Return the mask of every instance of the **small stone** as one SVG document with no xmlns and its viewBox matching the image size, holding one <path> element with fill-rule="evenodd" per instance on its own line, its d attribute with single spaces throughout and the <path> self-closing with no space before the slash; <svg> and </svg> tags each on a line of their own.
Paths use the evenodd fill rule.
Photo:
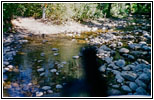
<svg viewBox="0 0 154 100">
<path fill-rule="evenodd" d="M 71 58 L 76 59 L 80 58 L 78 57 L 80 56 L 74 56 Z"/>
<path fill-rule="evenodd" d="M 130 88 L 135 91 L 138 87 L 136 83 L 134 82 L 130 82 L 129 85 Z"/>
<path fill-rule="evenodd" d="M 116 61 L 116 65 L 120 67 L 124 67 L 125 65 L 125 60 L 119 59 L 121 60 Z"/>
<path fill-rule="evenodd" d="M 139 76 L 139 78 L 138 79 L 146 83 L 148 83 L 150 79 L 150 78 L 147 74 L 143 73 Z"/>
<path fill-rule="evenodd" d="M 51 90 L 47 90 L 48 93 L 51 94 L 54 92 Z"/>
<path fill-rule="evenodd" d="M 56 48 L 52 48 L 52 51 L 58 51 L 58 49 Z"/>
<path fill-rule="evenodd" d="M 7 77 L 4 73 L 3 75 L 3 79 L 4 81 L 8 79 L 8 75 Z"/>
<path fill-rule="evenodd" d="M 147 87 L 147 85 L 145 83 L 138 79 L 135 80 L 135 81 L 137 84 L 139 86 L 146 89 Z"/>
<path fill-rule="evenodd" d="M 118 46 L 121 46 L 119 47 L 123 46 L 123 43 L 122 42 L 118 42 Z"/>
<path fill-rule="evenodd" d="M 60 54 L 59 53 L 55 53 L 52 55 L 56 56 Z"/>
<path fill-rule="evenodd" d="M 9 69 L 13 69 L 13 65 L 9 65 L 7 66 Z"/>
<path fill-rule="evenodd" d="M 40 76 L 44 76 L 46 74 L 44 72 L 40 74 Z"/>
<path fill-rule="evenodd" d="M 6 61 L 3 61 L 4 66 L 5 65 L 8 65 L 10 63 Z"/>
<path fill-rule="evenodd" d="M 111 96 L 116 95 L 120 95 L 123 94 L 119 91 L 121 90 L 115 89 L 109 89 L 107 92 L 108 95 Z"/>
<path fill-rule="evenodd" d="M 104 72 L 106 71 L 106 67 L 107 66 L 103 65 L 99 68 L 99 71 Z"/>
<path fill-rule="evenodd" d="M 57 83 L 56 88 L 59 89 L 63 88 L 63 86 L 59 84 L 58 85 Z"/>
<path fill-rule="evenodd" d="M 136 77 L 137 79 L 137 74 L 130 71 L 123 71 L 121 74 L 124 78 L 130 81 L 135 81 Z"/>
<path fill-rule="evenodd" d="M 39 72 L 45 71 L 44 70 L 44 68 L 41 68 L 36 70 Z"/>
<path fill-rule="evenodd" d="M 43 86 L 42 89 L 45 90 L 50 90 L 52 88 L 49 86 Z"/>
<path fill-rule="evenodd" d="M 112 85 L 113 88 L 119 88 L 121 86 L 117 85 Z"/>
<path fill-rule="evenodd" d="M 123 88 L 121 89 L 127 92 L 132 92 L 132 91 L 128 86 L 124 85 L 120 88 Z"/>
<path fill-rule="evenodd" d="M 139 95 L 147 95 L 147 94 L 146 90 L 141 87 L 139 87 L 136 89 L 136 93 Z"/>
<path fill-rule="evenodd" d="M 38 60 L 37 62 L 39 63 L 43 61 L 44 60 Z"/>
<path fill-rule="evenodd" d="M 4 68 L 5 71 L 9 71 L 11 69 L 8 68 Z"/>
<path fill-rule="evenodd" d="M 107 63 L 111 63 L 113 59 L 112 57 L 107 57 L 109 56 L 105 57 L 104 59 Z"/>
<path fill-rule="evenodd" d="M 124 79 L 120 74 L 116 74 L 115 78 L 117 79 L 117 82 L 121 83 L 125 80 Z"/>
<path fill-rule="evenodd" d="M 105 45 L 102 45 L 99 49 L 106 51 L 110 51 L 112 50 Z"/>
<path fill-rule="evenodd" d="M 63 61 L 64 62 L 60 62 L 63 64 L 67 64 L 67 62 Z"/>
<path fill-rule="evenodd" d="M 38 97 L 43 96 L 43 92 L 36 92 L 36 97 Z"/>
<path fill-rule="evenodd" d="M 45 53 L 41 53 L 40 56 L 45 56 Z"/>
<path fill-rule="evenodd" d="M 57 72 L 57 70 L 55 69 L 51 69 L 50 72 Z"/>
<path fill-rule="evenodd" d="M 118 51 L 121 53 L 129 53 L 129 50 L 126 48 L 122 48 Z"/>
<path fill-rule="evenodd" d="M 58 71 L 57 73 L 56 71 L 56 75 L 59 75 Z"/>
<path fill-rule="evenodd" d="M 19 84 L 17 83 L 12 83 L 12 86 L 15 87 L 19 87 Z"/>
</svg>

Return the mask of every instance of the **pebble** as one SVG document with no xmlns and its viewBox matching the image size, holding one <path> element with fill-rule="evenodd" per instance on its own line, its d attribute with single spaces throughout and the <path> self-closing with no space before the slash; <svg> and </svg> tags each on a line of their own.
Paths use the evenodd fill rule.
<svg viewBox="0 0 154 100">
<path fill-rule="evenodd" d="M 109 89 L 107 92 L 107 93 L 109 96 L 120 95 L 122 94 L 120 90 L 116 89 Z"/>
<path fill-rule="evenodd" d="M 107 57 L 109 56 L 105 57 L 104 59 L 107 63 L 111 63 L 113 59 L 113 57 Z"/>
<path fill-rule="evenodd" d="M 116 61 L 116 65 L 120 67 L 124 67 L 125 65 L 125 60 L 119 59 L 120 60 Z"/>
<path fill-rule="evenodd" d="M 124 79 L 120 74 L 116 74 L 115 78 L 117 79 L 117 82 L 121 83 L 125 80 Z"/>
<path fill-rule="evenodd" d="M 4 81 L 8 79 L 8 76 L 4 74 L 3 75 L 3 79 Z"/>
<path fill-rule="evenodd" d="M 57 72 L 57 69 L 51 69 L 50 72 Z"/>
<path fill-rule="evenodd" d="M 43 96 L 43 92 L 36 92 L 36 97 L 38 97 Z"/>
<path fill-rule="evenodd" d="M 44 72 L 40 74 L 40 76 L 44 76 L 46 74 Z"/>
<path fill-rule="evenodd" d="M 138 78 L 140 80 L 146 83 L 148 83 L 150 79 L 150 78 L 146 73 L 142 73 Z"/>
<path fill-rule="evenodd" d="M 126 65 L 128 66 L 123 67 L 121 68 L 125 71 L 127 71 L 131 70 L 130 66 Z"/>
<path fill-rule="evenodd" d="M 63 88 L 63 86 L 59 84 L 58 85 L 57 83 L 56 88 L 59 89 Z"/>
<path fill-rule="evenodd" d="M 13 69 L 13 65 L 9 65 L 7 66 L 9 69 Z"/>
<path fill-rule="evenodd" d="M 139 95 L 147 95 L 147 94 L 146 90 L 141 87 L 139 87 L 136 89 L 136 93 Z"/>
<path fill-rule="evenodd" d="M 135 80 L 135 81 L 137 84 L 139 86 L 146 89 L 147 87 L 147 85 L 145 83 L 138 79 Z"/>
<path fill-rule="evenodd" d="M 138 88 L 137 84 L 134 82 L 130 82 L 129 85 L 130 88 L 134 91 Z"/>
<path fill-rule="evenodd" d="M 48 93 L 52 94 L 53 92 L 53 90 L 47 90 Z"/>
<path fill-rule="evenodd" d="M 126 85 L 124 85 L 120 88 L 123 88 L 121 89 L 127 92 L 132 92 L 132 90 Z"/>
<path fill-rule="evenodd" d="M 56 56 L 60 54 L 59 53 L 55 53 L 52 55 Z"/>
<path fill-rule="evenodd" d="M 50 90 L 52 88 L 49 86 L 43 86 L 42 89 L 45 90 Z"/>
<path fill-rule="evenodd" d="M 101 65 L 103 66 L 99 67 L 99 71 L 104 72 L 106 71 L 106 66 L 105 65 Z"/>
<path fill-rule="evenodd" d="M 44 68 L 41 68 L 36 70 L 39 72 L 41 72 L 45 70 Z"/>
<path fill-rule="evenodd" d="M 135 81 L 136 77 L 137 79 L 137 74 L 131 71 L 123 71 L 121 74 L 124 78 L 130 81 Z"/>
<path fill-rule="evenodd" d="M 71 58 L 76 59 L 80 58 L 78 57 L 80 56 L 74 56 Z"/>
<path fill-rule="evenodd" d="M 121 53 L 129 53 L 129 50 L 126 48 L 122 48 L 118 51 Z"/>
<path fill-rule="evenodd" d="M 52 48 L 52 51 L 58 51 L 58 49 L 56 48 Z"/>
</svg>

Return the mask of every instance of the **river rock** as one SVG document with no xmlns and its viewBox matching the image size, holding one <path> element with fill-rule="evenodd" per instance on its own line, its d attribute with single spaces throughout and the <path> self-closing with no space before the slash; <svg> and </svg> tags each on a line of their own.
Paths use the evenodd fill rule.
<svg viewBox="0 0 154 100">
<path fill-rule="evenodd" d="M 130 66 L 126 65 L 128 66 L 123 67 L 121 68 L 125 71 L 127 71 L 131 70 Z"/>
<path fill-rule="evenodd" d="M 139 86 L 146 89 L 147 85 L 145 83 L 138 79 L 135 80 L 135 81 L 137 84 Z"/>
<path fill-rule="evenodd" d="M 133 68 L 132 67 L 133 71 L 137 72 L 144 71 L 142 70 L 148 66 L 145 64 L 138 64 L 138 65 Z"/>
<path fill-rule="evenodd" d="M 76 59 L 80 58 L 78 57 L 80 56 L 74 56 L 71 58 Z"/>
<path fill-rule="evenodd" d="M 107 94 L 111 96 L 116 95 L 121 95 L 122 94 L 120 90 L 116 89 L 109 89 L 107 92 Z"/>
<path fill-rule="evenodd" d="M 121 87 L 122 89 L 123 90 L 126 92 L 132 92 L 132 91 L 127 85 L 124 85 Z"/>
<path fill-rule="evenodd" d="M 125 65 L 125 60 L 121 59 L 117 61 L 116 60 L 116 65 L 120 67 L 124 67 Z"/>
<path fill-rule="evenodd" d="M 44 72 L 40 74 L 40 76 L 44 76 L 46 74 Z"/>
<path fill-rule="evenodd" d="M 109 56 L 105 57 L 104 59 L 107 63 L 111 63 L 113 59 L 113 57 L 107 57 Z"/>
<path fill-rule="evenodd" d="M 36 92 L 36 97 L 38 97 L 43 96 L 43 92 Z"/>
<path fill-rule="evenodd" d="M 145 89 L 141 87 L 139 87 L 136 89 L 136 93 L 139 95 L 147 95 L 147 93 Z"/>
<path fill-rule="evenodd" d="M 7 66 L 9 69 L 13 69 L 13 65 L 9 65 Z"/>
<path fill-rule="evenodd" d="M 140 80 L 146 83 L 148 83 L 150 79 L 150 78 L 146 73 L 142 73 L 138 78 Z"/>
<path fill-rule="evenodd" d="M 118 42 L 117 45 L 121 47 L 122 45 L 123 47 L 123 43 L 122 42 Z"/>
<path fill-rule="evenodd" d="M 110 51 L 111 49 L 106 46 L 107 45 L 102 45 L 99 49 L 106 51 Z"/>
<path fill-rule="evenodd" d="M 43 86 L 42 89 L 45 90 L 50 90 L 52 88 L 49 86 Z"/>
<path fill-rule="evenodd" d="M 121 83 L 125 80 L 124 79 L 120 74 L 116 74 L 115 78 L 117 79 L 117 82 Z"/>
<path fill-rule="evenodd" d="M 137 74 L 131 71 L 123 71 L 121 74 L 124 78 L 130 81 L 135 81 L 136 77 L 137 79 Z"/>
<path fill-rule="evenodd" d="M 51 69 L 50 72 L 57 72 L 57 69 Z"/>
<path fill-rule="evenodd" d="M 56 88 L 59 89 L 63 88 L 63 86 L 59 84 L 58 85 L 57 83 Z"/>
<path fill-rule="evenodd" d="M 129 53 L 129 50 L 126 48 L 122 48 L 118 51 L 121 53 Z"/>
<path fill-rule="evenodd" d="M 53 90 L 47 90 L 48 93 L 51 94 L 53 93 Z"/>
<path fill-rule="evenodd" d="M 114 48 L 116 48 L 117 45 L 115 43 L 111 43 L 113 44 L 109 45 L 109 47 Z"/>
<path fill-rule="evenodd" d="M 56 56 L 60 54 L 59 53 L 55 53 L 52 55 Z"/>
<path fill-rule="evenodd" d="M 36 70 L 39 72 L 45 71 L 44 70 L 44 68 L 41 68 Z"/>
<path fill-rule="evenodd" d="M 130 82 L 129 85 L 130 88 L 134 91 L 138 88 L 137 84 L 134 82 Z"/>
<path fill-rule="evenodd" d="M 105 65 L 101 65 L 103 66 L 99 67 L 99 71 L 104 72 L 106 71 L 106 66 Z"/>
<path fill-rule="evenodd" d="M 58 48 L 52 48 L 52 51 L 58 51 Z"/>
<path fill-rule="evenodd" d="M 4 74 L 3 75 L 3 79 L 4 81 L 8 79 L 8 76 Z"/>
<path fill-rule="evenodd" d="M 127 45 L 129 46 L 129 48 L 133 49 L 137 50 L 135 49 L 140 49 L 142 45 L 140 44 L 139 44 L 133 43 L 135 44 L 131 44 Z"/>
</svg>

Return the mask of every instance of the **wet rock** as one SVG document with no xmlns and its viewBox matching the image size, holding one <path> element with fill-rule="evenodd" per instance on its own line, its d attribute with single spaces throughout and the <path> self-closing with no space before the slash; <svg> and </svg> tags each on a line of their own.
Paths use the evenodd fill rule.
<svg viewBox="0 0 154 100">
<path fill-rule="evenodd" d="M 113 59 L 113 57 L 105 57 L 104 59 L 107 63 L 111 63 Z"/>
<path fill-rule="evenodd" d="M 8 79 L 8 76 L 4 74 L 3 75 L 3 79 L 4 81 Z"/>
<path fill-rule="evenodd" d="M 4 68 L 5 71 L 9 71 L 10 69 L 6 67 L 7 68 Z"/>
<path fill-rule="evenodd" d="M 13 65 L 9 65 L 7 66 L 9 69 L 13 69 Z"/>
<path fill-rule="evenodd" d="M 121 86 L 117 85 L 112 85 L 113 88 L 119 88 Z"/>
<path fill-rule="evenodd" d="M 137 72 L 144 71 L 142 70 L 148 66 L 145 64 L 138 64 L 138 65 L 133 68 L 132 67 L 133 71 Z"/>
<path fill-rule="evenodd" d="M 56 88 L 59 89 L 63 88 L 63 86 L 59 84 L 58 85 L 57 83 Z"/>
<path fill-rule="evenodd" d="M 115 78 L 117 79 L 117 82 L 121 83 L 125 80 L 124 79 L 120 74 L 116 74 Z"/>
<path fill-rule="evenodd" d="M 139 95 L 147 95 L 147 93 L 145 89 L 141 87 L 139 87 L 136 89 L 136 93 Z"/>
<path fill-rule="evenodd" d="M 151 47 L 144 45 L 146 46 L 142 46 L 142 49 L 146 51 L 151 51 Z"/>
<path fill-rule="evenodd" d="M 139 86 L 146 89 L 147 85 L 145 83 L 138 79 L 135 80 L 135 81 L 137 84 Z"/>
<path fill-rule="evenodd" d="M 45 71 L 44 70 L 44 68 L 41 68 L 36 70 L 39 72 Z"/>
<path fill-rule="evenodd" d="M 110 45 L 109 46 L 109 47 L 114 48 L 116 48 L 117 45 L 114 43 Z"/>
<path fill-rule="evenodd" d="M 36 97 L 38 97 L 43 96 L 43 92 L 36 92 Z"/>
<path fill-rule="evenodd" d="M 78 57 L 80 56 L 74 56 L 71 58 L 76 59 L 80 58 Z"/>
<path fill-rule="evenodd" d="M 129 50 L 126 48 L 122 48 L 118 51 L 121 53 L 129 53 Z"/>
<path fill-rule="evenodd" d="M 44 60 L 38 60 L 37 62 L 39 63 L 43 61 Z"/>
<path fill-rule="evenodd" d="M 52 55 L 56 56 L 60 54 L 59 53 L 55 53 Z"/>
<path fill-rule="evenodd" d="M 117 45 L 121 47 L 122 45 L 123 47 L 123 43 L 122 42 L 118 42 Z"/>
<path fill-rule="evenodd" d="M 150 79 L 150 78 L 146 73 L 142 73 L 138 78 L 140 80 L 146 83 L 148 83 Z"/>
<path fill-rule="evenodd" d="M 109 89 L 107 92 L 107 94 L 111 96 L 116 95 L 121 95 L 122 94 L 120 90 L 116 89 Z"/>
<path fill-rule="evenodd" d="M 107 45 L 102 45 L 99 49 L 106 51 L 110 51 L 111 49 L 106 46 Z"/>
<path fill-rule="evenodd" d="M 123 71 L 121 74 L 124 78 L 130 81 L 135 81 L 136 77 L 137 79 L 137 74 L 131 71 Z"/>
<path fill-rule="evenodd" d="M 129 58 L 127 59 L 134 60 L 135 58 L 135 57 L 131 55 L 126 56 Z"/>
<path fill-rule="evenodd" d="M 137 50 L 135 49 L 140 49 L 142 45 L 140 44 L 139 44 L 133 43 L 135 44 L 131 44 L 127 45 L 129 46 L 129 48 L 133 49 Z"/>
<path fill-rule="evenodd" d="M 134 82 L 130 82 L 129 85 L 130 88 L 134 91 L 138 88 L 137 84 Z"/>
<path fill-rule="evenodd" d="M 48 93 L 52 94 L 54 92 L 51 90 L 47 90 Z"/>
<path fill-rule="evenodd" d="M 106 67 L 107 66 L 103 65 L 99 68 L 99 71 L 104 72 L 106 71 Z"/>
<path fill-rule="evenodd" d="M 125 65 L 125 60 L 119 59 L 121 60 L 116 61 L 116 63 L 115 64 L 120 67 L 124 67 Z"/>
<path fill-rule="evenodd" d="M 41 53 L 40 56 L 45 56 L 45 53 Z"/>
<path fill-rule="evenodd" d="M 58 71 L 57 73 L 56 71 L 56 75 L 59 75 Z"/>
<path fill-rule="evenodd" d="M 132 90 L 126 85 L 124 85 L 121 87 L 123 91 L 128 92 L 132 92 Z"/>
<path fill-rule="evenodd" d="M 44 76 L 46 74 L 44 72 L 40 74 L 40 76 Z"/>
<path fill-rule="evenodd" d="M 121 68 L 125 71 L 127 71 L 131 70 L 130 66 L 126 65 L 128 66 L 123 67 Z"/>
<path fill-rule="evenodd" d="M 51 69 L 50 72 L 57 72 L 57 69 Z"/>
<path fill-rule="evenodd" d="M 52 88 L 49 86 L 43 86 L 42 89 L 45 90 L 50 90 Z"/>
<path fill-rule="evenodd" d="M 3 60 L 3 65 L 8 65 L 9 63 L 10 62 L 4 61 Z"/>
<path fill-rule="evenodd" d="M 56 48 L 52 48 L 52 51 L 58 51 L 58 49 Z"/>
<path fill-rule="evenodd" d="M 15 88 L 20 86 L 19 85 L 18 83 L 13 83 L 11 84 L 13 88 L 14 86 Z"/>
</svg>

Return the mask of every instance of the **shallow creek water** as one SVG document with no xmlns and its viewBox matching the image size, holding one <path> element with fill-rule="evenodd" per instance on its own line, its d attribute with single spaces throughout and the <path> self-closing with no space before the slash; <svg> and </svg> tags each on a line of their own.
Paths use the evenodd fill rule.
<svg viewBox="0 0 154 100">
<path fill-rule="evenodd" d="M 25 44 L 15 57 L 13 63 L 16 67 L 18 70 L 17 72 L 13 72 L 9 73 L 8 74 L 9 81 L 5 84 L 11 84 L 11 88 L 7 89 L 9 90 L 4 90 L 4 96 L 9 96 L 13 97 L 18 96 L 36 96 L 36 92 L 41 91 L 45 92 L 43 93 L 48 95 L 47 91 L 43 91 L 42 88 L 44 86 L 51 86 L 51 89 L 53 93 L 57 93 L 61 90 L 56 88 L 57 83 L 58 84 L 62 85 L 64 84 L 68 81 L 72 79 L 77 78 L 79 79 L 82 75 L 82 69 L 79 62 L 80 58 L 79 59 L 75 59 L 71 58 L 74 56 L 78 56 L 80 50 L 85 44 L 84 42 L 80 42 L 74 39 L 69 38 L 65 36 L 66 38 L 62 36 L 53 35 L 46 38 L 34 37 L 32 37 L 26 38 L 30 41 L 26 44 Z M 43 71 L 39 71 L 37 70 L 41 68 L 45 69 Z M 59 50 L 52 50 L 52 48 L 56 48 Z M 50 71 L 52 70 L 53 72 Z"/>
</svg>

